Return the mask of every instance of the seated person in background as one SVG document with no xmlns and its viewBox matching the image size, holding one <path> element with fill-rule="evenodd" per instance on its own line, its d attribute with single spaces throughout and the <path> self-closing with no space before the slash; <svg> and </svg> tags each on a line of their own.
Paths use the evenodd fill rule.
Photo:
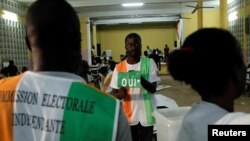
<svg viewBox="0 0 250 141">
<path fill-rule="evenodd" d="M 158 51 L 159 61 L 162 62 L 164 57 L 163 58 L 163 54 L 161 50 Z"/>
<path fill-rule="evenodd" d="M 89 71 L 90 68 L 87 61 L 84 60 L 83 59 L 77 68 L 75 72 L 75 74 L 81 76 L 83 79 L 84 77 L 84 80 L 88 83 L 89 82 L 88 77 L 89 74 L 90 76 L 90 69 Z"/>
<path fill-rule="evenodd" d="M 104 81 L 105 78 L 108 73 L 108 67 L 107 66 L 103 66 L 99 68 L 101 69 L 98 70 L 99 74 L 99 83 L 98 81 L 100 88 L 101 89 L 102 89 Z"/>
<path fill-rule="evenodd" d="M 108 63 L 109 72 L 106 76 L 103 83 L 102 91 L 104 92 L 111 93 L 112 91 L 112 87 L 111 89 L 110 84 L 112 77 L 113 71 L 117 63 L 115 61 L 111 60 L 109 60 Z"/>
<path fill-rule="evenodd" d="M 21 72 L 23 73 L 29 69 L 25 66 L 23 66 Z"/>
<path fill-rule="evenodd" d="M 26 16 L 26 25 L 27 33 L 26 40 L 27 46 L 32 53 L 33 69 L 14 77 L 10 77 L 0 81 L 0 141 L 87 141 L 130 141 L 131 137 L 130 130 L 121 105 L 119 101 L 114 98 L 86 85 L 84 80 L 80 77 L 74 74 L 77 65 L 82 61 L 81 50 L 81 43 L 80 22 L 76 13 L 72 6 L 65 0 L 37 0 L 28 8 Z M 6 96 L 10 98 L 2 98 Z"/>
<path fill-rule="evenodd" d="M 4 78 L 8 76 L 8 68 L 7 67 L 3 67 L 1 70 L 1 78 Z"/>
<path fill-rule="evenodd" d="M 234 111 L 234 102 L 244 91 L 245 74 L 246 71 L 241 48 L 239 43 L 230 32 L 222 29 L 212 28 L 205 28 L 197 31 L 188 36 L 184 42 L 183 46 L 179 49 L 177 49 L 170 53 L 168 63 L 168 68 L 170 73 L 175 80 L 181 81 L 191 85 L 192 88 L 198 92 L 201 97 L 201 101 L 194 104 L 189 112 L 184 117 L 177 139 L 179 141 L 208 141 L 208 125 L 214 123 L 227 114 Z"/>
<path fill-rule="evenodd" d="M 6 77 L 5 75 L 0 72 L 0 79 L 2 79 Z"/>
<path fill-rule="evenodd" d="M 104 64 L 101 58 L 100 57 L 96 57 L 95 60 L 96 64 L 98 67 L 99 68 L 103 66 L 104 66 Z"/>
</svg>

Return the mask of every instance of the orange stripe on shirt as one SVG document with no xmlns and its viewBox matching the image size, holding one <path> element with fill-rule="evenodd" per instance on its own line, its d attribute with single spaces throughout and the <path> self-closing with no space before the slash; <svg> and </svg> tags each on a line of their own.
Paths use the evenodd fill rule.
<svg viewBox="0 0 250 141">
<path fill-rule="evenodd" d="M 123 105 L 124 111 L 127 117 L 129 123 L 131 123 L 132 113 L 132 106 L 131 102 L 130 89 L 127 89 L 127 91 L 128 95 L 124 98 L 123 103 Z M 120 72 L 128 72 L 126 64 L 126 61 L 125 60 L 121 62 L 122 63 L 117 64 L 117 70 L 118 74 Z"/>
<path fill-rule="evenodd" d="M 22 75 L 23 74 L 16 76 L 3 79 L 0 80 L 0 138 L 4 140 L 2 141 L 13 141 L 13 132 L 12 123 L 13 103 L 15 96 L 15 90 L 20 79 Z M 9 94 L 7 95 L 11 97 L 7 100 L 6 99 L 4 100 L 3 98 L 4 94 Z"/>
<path fill-rule="evenodd" d="M 104 80 L 102 91 L 105 92 L 106 92 L 106 91 L 110 84 L 112 78 L 112 74 L 110 74 L 106 79 L 105 77 L 106 81 Z"/>
</svg>

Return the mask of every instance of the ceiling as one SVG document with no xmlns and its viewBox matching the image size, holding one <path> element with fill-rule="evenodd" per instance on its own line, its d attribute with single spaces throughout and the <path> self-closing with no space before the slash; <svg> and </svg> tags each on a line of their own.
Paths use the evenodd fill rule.
<svg viewBox="0 0 250 141">
<path fill-rule="evenodd" d="M 67 0 L 76 10 L 79 16 L 84 16 L 89 17 L 91 22 L 95 24 L 107 24 L 130 23 L 154 22 L 166 22 L 175 21 L 179 19 L 182 13 L 191 13 L 195 8 L 185 6 L 187 5 L 196 6 L 197 4 L 197 0 Z M 202 8 L 205 10 L 209 10 L 219 8 L 220 0 L 203 0 L 203 7 L 215 7 L 213 8 Z M 121 3 L 134 3 L 137 2 L 141 2 L 145 4 L 141 7 L 122 7 Z M 17 0 L 27 5 L 29 5 L 35 0 Z"/>
</svg>

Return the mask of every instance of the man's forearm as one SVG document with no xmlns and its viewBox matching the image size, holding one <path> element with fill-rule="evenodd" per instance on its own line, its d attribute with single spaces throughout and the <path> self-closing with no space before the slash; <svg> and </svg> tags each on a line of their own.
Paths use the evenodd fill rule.
<svg viewBox="0 0 250 141">
<path fill-rule="evenodd" d="M 141 80 L 141 84 L 145 90 L 146 89 L 148 92 L 152 93 L 155 93 L 156 89 L 156 87 L 157 83 L 155 82 L 151 83 L 142 77 Z"/>
</svg>

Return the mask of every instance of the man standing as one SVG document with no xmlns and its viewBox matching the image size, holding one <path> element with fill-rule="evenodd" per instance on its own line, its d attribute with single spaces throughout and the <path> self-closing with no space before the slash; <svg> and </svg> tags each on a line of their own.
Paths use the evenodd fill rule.
<svg viewBox="0 0 250 141">
<path fill-rule="evenodd" d="M 148 45 L 147 47 L 147 51 L 146 49 L 147 53 L 147 57 L 148 56 L 153 53 L 152 52 L 152 51 L 149 47 Z"/>
<path fill-rule="evenodd" d="M 141 58 L 141 39 L 139 35 L 135 33 L 131 33 L 126 36 L 125 41 L 126 56 L 128 57 L 123 61 L 116 65 L 112 78 L 110 86 L 113 88 L 112 94 L 119 99 L 123 100 L 123 107 L 131 127 L 131 130 L 133 141 L 152 141 L 153 131 L 153 125 L 155 124 L 155 120 L 152 114 L 153 110 L 156 108 L 154 99 L 152 94 L 156 91 L 156 84 L 159 79 L 157 76 L 157 67 L 155 63 L 152 59 L 146 58 Z"/>
<path fill-rule="evenodd" d="M 131 140 L 131 136 L 130 129 L 125 116 L 120 106 L 120 102 L 116 99 L 87 86 L 85 81 L 79 76 L 72 74 L 80 63 L 81 65 L 81 42 L 80 23 L 76 12 L 66 0 L 36 0 L 28 9 L 26 17 L 26 25 L 27 33 L 26 42 L 32 54 L 33 67 L 33 71 L 27 71 L 17 76 L 0 80 L 0 141 L 7 141 L 77 141 L 118 141 L 122 140 L 124 141 Z"/>
<path fill-rule="evenodd" d="M 168 44 L 165 44 L 164 53 L 164 61 L 167 62 L 169 60 L 167 60 L 169 53 L 169 49 Z"/>
</svg>

